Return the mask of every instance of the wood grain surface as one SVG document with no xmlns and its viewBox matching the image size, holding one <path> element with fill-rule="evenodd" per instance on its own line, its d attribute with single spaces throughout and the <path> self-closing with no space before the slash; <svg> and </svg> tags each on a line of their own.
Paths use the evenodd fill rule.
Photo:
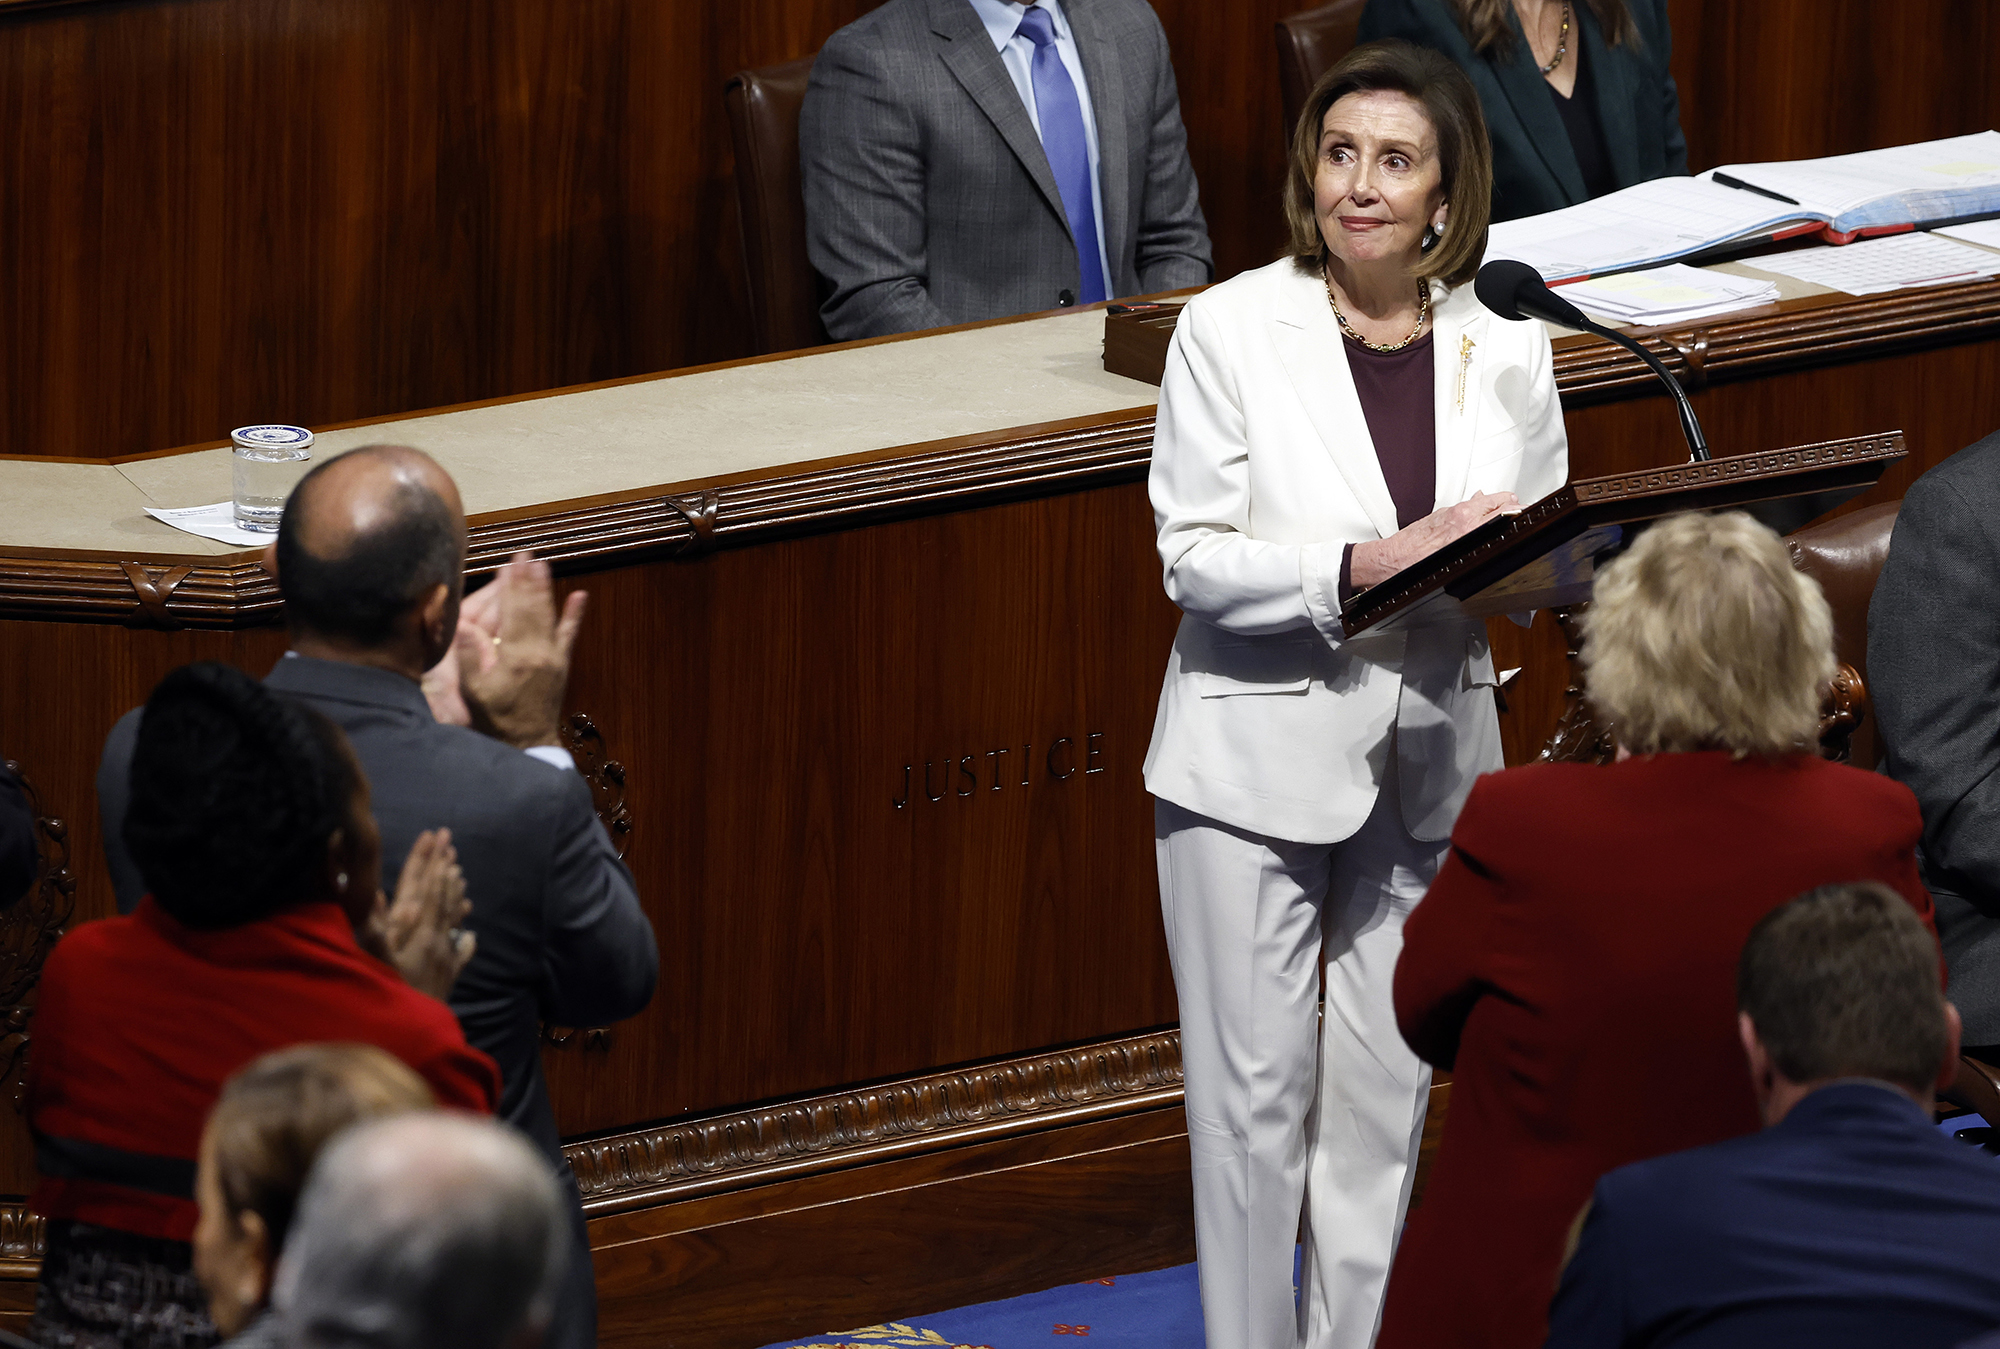
<svg viewBox="0 0 2000 1349">
<path fill-rule="evenodd" d="M 803 57 L 871 5 L 865 0 L 743 0 L 739 3 L 492 0 L 137 0 L 16 3 L 0 12 L 0 346 L 0 454 L 131 454 L 216 438 L 235 425 L 274 419 L 314 425 L 732 358 L 750 351 L 722 85 L 735 70 Z M 1845 151 L 2000 126 L 2000 17 L 1982 0 L 1912 0 L 1889 11 L 1853 0 L 1673 0 L 1674 59 L 1693 166 Z M 1303 0 L 1155 0 L 1172 49 L 1220 277 L 1269 260 L 1283 237 L 1278 202 L 1285 169 L 1272 25 Z"/>
</svg>

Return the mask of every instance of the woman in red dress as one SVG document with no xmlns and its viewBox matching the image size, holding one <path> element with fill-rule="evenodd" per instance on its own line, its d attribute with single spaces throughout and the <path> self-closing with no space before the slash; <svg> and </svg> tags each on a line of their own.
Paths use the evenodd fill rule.
<svg viewBox="0 0 2000 1349">
<path fill-rule="evenodd" d="M 471 950 L 451 929 L 464 913 L 463 880 L 446 837 L 423 837 L 402 872 L 393 911 L 378 888 L 380 850 L 365 778 L 337 726 L 227 666 L 202 662 L 170 672 L 150 698 L 138 733 L 124 837 L 150 891 L 132 914 L 82 924 L 57 943 L 40 982 L 25 1102 L 41 1177 L 28 1206 L 49 1220 L 30 1338 L 47 1349 L 202 1349 L 218 1338 L 191 1262 L 198 1142 L 225 1079 L 265 1052 L 306 1041 L 374 1044 L 409 1065 L 442 1104 L 490 1114 L 500 1087 L 494 1062 L 468 1044 L 444 997 Z"/>
<path fill-rule="evenodd" d="M 1409 921 L 1394 984 L 1398 1025 L 1418 1056 L 1455 1074 L 1441 1146 L 1421 1206 L 1413 1210 L 1392 1271 L 1379 1347 L 1540 1346 L 1569 1228 L 1601 1174 L 1623 1164 L 1756 1131 L 1759 1121 L 1736 1034 L 1735 965 L 1748 931 L 1767 911 L 1818 885 L 1874 879 L 1894 887 L 1929 924 L 1933 917 L 1914 857 L 1922 823 L 1912 793 L 1893 780 L 1823 760 L 1814 753 L 1821 693 L 1833 671 L 1830 613 L 1816 583 L 1793 569 L 1778 536 L 1741 514 L 1679 516 L 1654 526 L 1600 576 L 1586 623 L 1585 662 L 1591 704 L 1620 746 L 1614 765 L 1538 764 L 1480 778 L 1458 819 L 1447 862 Z"/>
</svg>

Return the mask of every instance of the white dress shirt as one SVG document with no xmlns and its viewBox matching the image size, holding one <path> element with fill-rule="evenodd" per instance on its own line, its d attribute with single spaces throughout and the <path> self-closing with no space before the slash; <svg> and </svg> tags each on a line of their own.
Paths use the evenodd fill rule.
<svg viewBox="0 0 2000 1349">
<path fill-rule="evenodd" d="M 1111 282 L 1111 263 L 1104 242 L 1104 215 L 1098 133 L 1086 74 L 1070 27 L 1059 0 L 1037 0 L 1052 17 L 1056 50 L 1075 86 L 1085 130 L 1099 256 L 1106 270 L 1104 293 L 1109 298 L 1117 293 Z M 1031 65 L 1035 49 L 1033 42 L 1016 34 L 1029 5 L 1008 0 L 968 0 L 986 27 L 1040 137 L 1041 131 L 1032 78 Z"/>
</svg>

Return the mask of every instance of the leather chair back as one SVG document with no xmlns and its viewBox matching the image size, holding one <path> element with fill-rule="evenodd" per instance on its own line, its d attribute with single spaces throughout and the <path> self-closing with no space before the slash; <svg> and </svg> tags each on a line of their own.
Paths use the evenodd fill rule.
<svg viewBox="0 0 2000 1349">
<path fill-rule="evenodd" d="M 1284 144 L 1288 146 L 1308 96 L 1326 71 L 1356 45 L 1359 23 L 1366 0 L 1335 0 L 1327 5 L 1277 20 L 1276 33 L 1283 119 Z"/>
<path fill-rule="evenodd" d="M 759 355 L 826 344 L 829 340 L 818 314 L 820 286 L 807 254 L 799 142 L 799 117 L 813 60 L 812 56 L 791 62 L 740 72 L 725 84 L 724 98 L 734 143 L 741 232 L 753 334 Z"/>
<path fill-rule="evenodd" d="M 1868 608 L 1886 557 L 1900 501 L 1866 508 L 1793 533 L 1786 539 L 1795 565 L 1820 583 L 1833 613 L 1835 659 L 1853 668 L 1866 688 L 1867 672 L 1866 656 Z M 1880 758 L 1880 742 L 1872 718 L 1864 716 L 1851 739 L 1851 762 L 1860 767 L 1873 768 Z"/>
</svg>

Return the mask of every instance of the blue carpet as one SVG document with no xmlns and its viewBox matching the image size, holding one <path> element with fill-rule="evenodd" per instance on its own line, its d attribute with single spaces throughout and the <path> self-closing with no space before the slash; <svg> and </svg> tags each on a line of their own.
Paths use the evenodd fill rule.
<svg viewBox="0 0 2000 1349">
<path fill-rule="evenodd" d="M 1075 1341 L 1087 1337 L 1093 1345 L 1137 1349 L 1204 1349 L 1196 1269 L 1193 1263 L 1158 1271 L 1085 1282 L 1002 1300 L 968 1306 L 912 1320 L 789 1341 L 768 1349 L 1028 1349 L 1084 1349 Z"/>
</svg>

